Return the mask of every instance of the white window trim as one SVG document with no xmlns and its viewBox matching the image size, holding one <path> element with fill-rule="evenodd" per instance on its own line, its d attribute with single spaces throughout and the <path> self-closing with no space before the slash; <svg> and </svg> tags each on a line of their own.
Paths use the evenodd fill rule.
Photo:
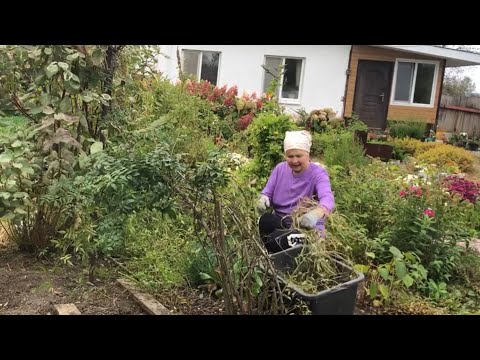
<svg viewBox="0 0 480 360">
<path fill-rule="evenodd" d="M 299 88 L 298 99 L 284 98 L 281 97 L 283 86 L 283 73 L 280 80 L 279 91 L 279 98 L 278 100 L 279 104 L 284 104 L 301 105 L 301 102 L 303 91 L 302 92 L 303 87 L 305 68 L 306 59 L 301 57 L 290 56 L 268 55 L 264 55 L 264 66 L 266 66 L 266 59 L 269 57 L 278 58 L 282 58 L 282 67 L 285 68 L 285 62 L 286 58 L 293 59 L 299 59 L 302 61 L 301 66 L 302 66 L 301 70 Z M 265 82 L 266 71 L 264 69 L 263 73 L 262 86 L 262 92 L 263 90 L 263 85 Z"/>
<path fill-rule="evenodd" d="M 203 60 L 203 52 L 212 52 L 219 53 L 218 67 L 217 72 L 217 84 L 214 84 L 214 86 L 218 86 L 220 83 L 220 71 L 222 56 L 222 52 L 214 50 L 204 50 L 188 49 L 184 48 L 186 49 L 182 49 L 182 61 L 183 63 L 184 51 L 183 53 L 184 50 L 194 52 L 198 52 L 199 54 L 197 65 L 196 75 L 197 81 L 202 81 L 201 76 L 201 68 Z"/>
<path fill-rule="evenodd" d="M 416 107 L 420 107 L 433 108 L 435 100 L 439 67 L 440 62 L 431 60 L 407 59 L 397 58 L 395 62 L 395 66 L 392 85 L 391 92 L 390 104 L 393 105 L 405 106 Z M 435 66 L 430 103 L 428 104 L 423 104 L 413 103 L 414 91 L 416 83 L 416 77 L 417 73 L 418 63 L 423 63 L 434 64 Z M 413 82 L 411 86 L 410 97 L 409 101 L 404 101 L 394 100 L 395 94 L 397 76 L 398 62 L 408 62 L 415 63 Z"/>
</svg>

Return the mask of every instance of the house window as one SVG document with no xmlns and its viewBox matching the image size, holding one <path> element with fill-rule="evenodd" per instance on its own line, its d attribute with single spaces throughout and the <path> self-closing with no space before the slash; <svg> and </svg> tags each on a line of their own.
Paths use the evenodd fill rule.
<svg viewBox="0 0 480 360">
<path fill-rule="evenodd" d="M 395 71 L 393 87 L 394 89 L 392 96 L 392 104 L 403 105 L 426 106 L 433 106 L 437 74 L 438 62 L 432 61 L 425 61 L 396 59 Z"/>
<path fill-rule="evenodd" d="M 280 101 L 285 103 L 292 102 L 297 102 L 300 98 L 300 92 L 302 83 L 303 59 L 297 58 L 278 57 L 268 56 L 265 59 L 265 67 L 266 69 L 264 77 L 263 91 L 266 92 L 271 82 L 278 73 L 279 68 L 282 67 L 282 74 L 279 80 L 279 85 L 276 91 L 276 95 Z"/>
<path fill-rule="evenodd" d="M 217 85 L 219 65 L 220 52 L 206 51 L 187 50 L 183 50 L 183 60 L 182 64 L 183 70 L 185 74 L 192 75 L 196 77 L 196 79 L 204 80 L 208 81 L 214 85 Z"/>
</svg>

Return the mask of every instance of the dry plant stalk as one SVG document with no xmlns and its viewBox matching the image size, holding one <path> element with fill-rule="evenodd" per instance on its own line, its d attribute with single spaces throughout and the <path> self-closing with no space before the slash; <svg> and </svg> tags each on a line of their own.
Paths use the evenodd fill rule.
<svg viewBox="0 0 480 360">
<path fill-rule="evenodd" d="M 7 225 L 4 225 L 1 221 L 0 224 L 0 245 L 5 245 L 7 244 L 9 240 L 9 236 L 6 229 L 3 227 Z"/>
<path fill-rule="evenodd" d="M 295 260 L 297 266 L 293 271 L 286 275 L 288 281 L 300 287 L 309 293 L 314 293 L 338 285 L 344 278 L 344 274 L 339 271 L 336 264 L 332 259 L 342 259 L 343 256 L 336 250 L 341 246 L 334 237 L 326 236 L 326 232 L 321 232 L 317 230 L 301 230 L 305 236 L 305 250 Z M 314 209 L 318 206 L 318 202 L 307 198 L 302 198 L 299 203 L 292 213 L 292 229 L 300 229 L 300 218 L 306 213 Z"/>
</svg>

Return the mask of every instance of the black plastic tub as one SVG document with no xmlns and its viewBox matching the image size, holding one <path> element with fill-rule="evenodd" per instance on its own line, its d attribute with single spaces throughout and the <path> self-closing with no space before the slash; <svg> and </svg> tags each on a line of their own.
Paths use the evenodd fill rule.
<svg viewBox="0 0 480 360">
<path fill-rule="evenodd" d="M 358 286 L 364 279 L 364 275 L 348 266 L 338 261 L 333 259 L 341 272 L 345 274 L 345 277 L 352 279 L 333 287 L 314 294 L 307 293 L 300 288 L 292 284 L 288 284 L 281 275 L 295 269 L 295 257 L 302 252 L 303 246 L 298 246 L 270 255 L 275 268 L 279 272 L 278 277 L 279 281 L 295 292 L 295 295 L 305 301 L 308 305 L 313 315 L 353 315 L 355 307 Z"/>
</svg>

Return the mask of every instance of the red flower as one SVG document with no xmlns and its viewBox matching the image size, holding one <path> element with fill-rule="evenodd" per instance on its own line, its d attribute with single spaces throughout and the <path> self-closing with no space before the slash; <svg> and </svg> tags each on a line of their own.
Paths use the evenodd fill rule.
<svg viewBox="0 0 480 360">
<path fill-rule="evenodd" d="M 407 195 L 407 192 L 403 190 L 402 189 L 399 193 L 399 196 L 403 198 L 404 197 Z"/>
<path fill-rule="evenodd" d="M 426 209 L 425 209 L 423 213 L 430 218 L 436 217 L 435 216 L 435 211 L 433 209 L 429 208 L 428 208 Z"/>
</svg>

